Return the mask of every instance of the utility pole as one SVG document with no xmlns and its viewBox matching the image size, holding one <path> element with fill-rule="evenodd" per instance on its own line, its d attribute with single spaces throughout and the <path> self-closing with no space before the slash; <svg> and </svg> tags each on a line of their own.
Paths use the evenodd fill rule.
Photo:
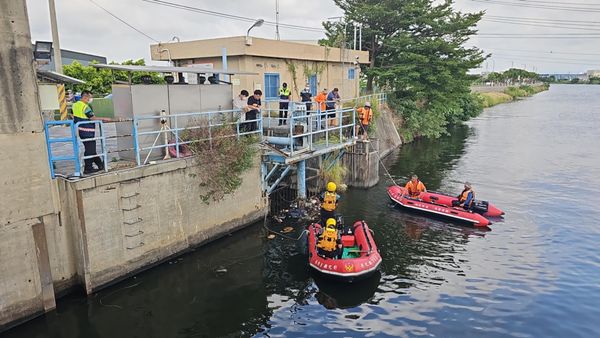
<svg viewBox="0 0 600 338">
<path fill-rule="evenodd" d="M 52 36 L 53 44 L 52 49 L 53 47 L 53 56 L 55 67 L 55 72 L 62 74 L 63 72 L 62 65 L 62 61 L 60 47 L 58 29 L 57 24 L 55 4 L 55 0 L 49 0 L 50 19 L 51 25 Z"/>
<path fill-rule="evenodd" d="M 276 0 L 276 40 L 280 40 L 279 25 L 279 0 Z"/>
</svg>

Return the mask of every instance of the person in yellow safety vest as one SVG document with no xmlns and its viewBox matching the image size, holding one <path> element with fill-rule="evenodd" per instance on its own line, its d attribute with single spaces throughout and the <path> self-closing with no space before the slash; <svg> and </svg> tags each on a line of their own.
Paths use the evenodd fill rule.
<svg viewBox="0 0 600 338">
<path fill-rule="evenodd" d="M 414 198 L 418 198 L 421 193 L 427 191 L 425 185 L 419 180 L 417 175 L 412 175 L 411 179 L 410 181 L 406 183 L 405 188 L 408 192 L 409 197 Z"/>
<path fill-rule="evenodd" d="M 365 102 L 364 107 L 357 109 L 358 116 L 359 120 L 359 124 L 356 127 L 356 135 L 362 135 L 362 140 L 366 140 L 368 137 L 367 133 L 369 128 L 369 124 L 373 117 L 373 113 L 372 111 L 370 102 Z"/>
<path fill-rule="evenodd" d="M 280 97 L 279 106 L 279 121 L 278 125 L 287 124 L 287 120 L 288 114 L 289 104 L 291 96 L 291 91 L 288 87 L 285 81 L 279 89 L 279 99 Z"/>
<path fill-rule="evenodd" d="M 336 192 L 337 187 L 335 183 L 329 182 L 327 185 L 326 190 L 321 196 L 321 224 L 325 224 L 326 221 L 331 218 L 336 219 L 335 212 L 340 196 Z"/>
<path fill-rule="evenodd" d="M 459 200 L 453 200 L 452 203 L 453 206 L 458 206 L 462 207 L 466 210 L 471 210 L 474 204 L 475 200 L 475 192 L 473 191 L 471 183 L 465 181 L 464 185 L 464 189 L 461 193 L 457 198 Z"/>
<path fill-rule="evenodd" d="M 322 249 L 327 257 L 333 258 L 337 256 L 341 247 L 341 242 L 339 236 L 337 227 L 336 220 L 332 218 L 326 219 L 326 225 L 321 235 L 317 244 L 317 248 Z"/>
<path fill-rule="evenodd" d="M 106 122 L 111 122 L 111 119 L 95 117 L 93 110 L 89 105 L 93 100 L 93 97 L 90 91 L 83 91 L 81 95 L 81 99 L 72 105 L 72 110 L 75 123 L 92 120 L 100 120 Z M 84 157 L 97 155 L 96 148 L 96 140 L 86 141 L 86 139 L 95 138 L 95 123 L 83 123 L 78 126 L 78 133 L 83 142 L 84 148 Z M 84 158 L 84 174 L 90 174 L 99 171 L 104 170 L 104 164 L 101 158 L 98 156 L 96 157 L 88 158 Z M 97 169 L 93 169 L 93 164 L 96 164 Z"/>
</svg>

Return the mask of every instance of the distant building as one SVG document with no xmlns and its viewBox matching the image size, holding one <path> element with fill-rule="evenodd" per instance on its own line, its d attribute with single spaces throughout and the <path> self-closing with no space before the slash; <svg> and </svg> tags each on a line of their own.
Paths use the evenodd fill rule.
<svg viewBox="0 0 600 338">
<path fill-rule="evenodd" d="M 586 73 L 588 78 L 592 78 L 592 77 L 596 78 L 600 78 L 600 70 L 588 70 Z"/>
<path fill-rule="evenodd" d="M 586 73 L 576 74 L 571 73 L 567 74 L 561 73 L 549 73 L 547 74 L 539 74 L 541 78 L 548 78 L 553 77 L 557 81 L 565 80 L 570 81 L 574 79 L 578 79 L 582 81 L 586 81 L 588 79 L 588 75 Z"/>
<path fill-rule="evenodd" d="M 277 99 L 279 86 L 285 81 L 291 89 L 294 100 L 299 100 L 298 94 L 309 82 L 313 95 L 325 88 L 329 91 L 335 87 L 339 88 L 341 98 L 351 98 L 359 95 L 359 82 L 360 64 L 369 63 L 369 53 L 363 51 L 325 47 L 314 44 L 256 38 L 247 41 L 245 36 L 192 41 L 163 43 L 151 45 L 151 60 L 173 61 L 176 66 L 192 66 L 210 69 L 224 69 L 223 56 L 225 50 L 227 68 L 239 72 L 255 72 L 259 75 L 232 76 L 231 81 L 235 95 L 244 88 L 251 93 L 256 89 L 262 89 L 265 99 Z"/>
<path fill-rule="evenodd" d="M 105 64 L 107 63 L 107 58 L 103 56 L 96 55 L 85 53 L 73 51 L 69 50 L 61 49 L 61 57 L 63 65 L 70 65 L 74 61 L 76 61 L 83 65 L 88 65 L 94 61 Z M 39 69 L 49 71 L 56 71 L 55 67 L 54 58 L 52 57 L 49 63 L 41 65 Z M 53 50 L 51 54 L 53 57 Z"/>
</svg>

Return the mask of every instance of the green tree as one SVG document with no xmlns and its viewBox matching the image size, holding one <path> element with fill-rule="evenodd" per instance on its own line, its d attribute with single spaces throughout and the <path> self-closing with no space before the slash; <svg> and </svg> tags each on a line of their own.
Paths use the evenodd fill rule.
<svg viewBox="0 0 600 338">
<path fill-rule="evenodd" d="M 124 71 L 113 71 L 103 68 L 98 68 L 91 66 L 84 66 L 75 60 L 71 65 L 64 65 L 64 74 L 85 81 L 85 84 L 77 85 L 67 85 L 66 88 L 76 91 L 89 90 L 96 95 L 105 95 L 111 93 L 111 87 L 114 82 L 128 82 L 128 74 Z M 142 77 L 146 75 L 151 76 L 151 83 L 158 84 L 165 82 L 161 74 L 149 72 L 133 72 L 131 80 L 133 84 L 138 84 L 142 83 Z M 142 66 L 146 64 L 143 58 L 138 60 L 128 60 L 121 63 L 124 65 L 133 65 Z M 111 62 L 111 64 L 120 64 L 115 62 Z"/>
<path fill-rule="evenodd" d="M 355 22 L 363 24 L 364 48 L 369 51 L 371 62 L 363 71 L 367 77 L 367 90 L 372 90 L 373 82 L 394 92 L 390 98 L 402 115 L 410 134 L 437 137 L 444 132 L 447 124 L 459 120 L 463 120 L 466 115 L 473 115 L 472 111 L 475 98 L 470 93 L 470 86 L 476 77 L 468 75 L 469 70 L 478 67 L 486 58 L 478 48 L 464 46 L 469 37 L 477 32 L 475 27 L 484 13 L 461 13 L 452 8 L 453 0 L 446 0 L 441 3 L 433 0 L 333 0 L 344 12 L 344 22 Z M 345 23 L 323 25 L 328 31 L 328 39 L 339 38 L 339 27 Z"/>
</svg>

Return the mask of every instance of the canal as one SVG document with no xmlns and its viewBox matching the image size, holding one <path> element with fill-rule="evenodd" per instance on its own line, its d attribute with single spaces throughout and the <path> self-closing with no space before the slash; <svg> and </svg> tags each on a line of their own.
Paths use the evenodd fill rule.
<svg viewBox="0 0 600 338">
<path fill-rule="evenodd" d="M 423 140 L 404 146 L 384 160 L 394 179 L 402 183 L 413 173 L 417 173 L 430 189 L 458 194 L 465 180 L 472 181 L 479 198 L 491 200 L 508 214 L 503 221 L 494 223 L 489 231 L 472 229 L 403 212 L 391 205 L 384 190 L 391 180 L 383 176 L 378 186 L 368 190 L 350 190 L 344 193 L 340 208 L 347 221 L 364 218 L 373 230 L 384 261 L 379 275 L 354 285 L 342 285 L 312 277 L 303 257 L 296 254 L 294 241 L 282 238 L 268 240 L 262 222 L 221 240 L 135 276 L 88 297 L 73 294 L 59 300 L 56 310 L 4 333 L 4 337 L 205 337 L 270 336 L 301 337 L 313 335 L 332 337 L 365 336 L 509 337 L 600 337 L 600 252 L 598 245 L 600 231 L 600 86 L 572 85 L 553 85 L 550 90 L 524 100 L 487 109 L 482 115 L 463 126 L 453 128 L 450 135 L 434 140 Z M 288 225 L 302 226 L 287 220 L 267 225 L 279 230 Z"/>
</svg>

